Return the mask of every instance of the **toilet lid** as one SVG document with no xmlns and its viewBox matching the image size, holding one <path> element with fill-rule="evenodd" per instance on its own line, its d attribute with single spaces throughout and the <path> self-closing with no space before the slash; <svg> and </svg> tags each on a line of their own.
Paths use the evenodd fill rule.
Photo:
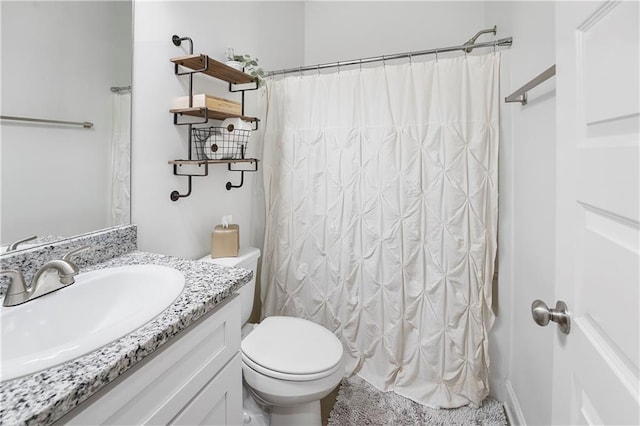
<svg viewBox="0 0 640 426">
<path fill-rule="evenodd" d="M 331 370 L 342 361 L 343 348 L 338 338 L 328 330 L 321 326 L 310 321 L 294 317 L 272 316 L 263 320 L 241 343 L 242 352 L 244 356 L 263 368 L 281 373 L 307 375 Z"/>
</svg>

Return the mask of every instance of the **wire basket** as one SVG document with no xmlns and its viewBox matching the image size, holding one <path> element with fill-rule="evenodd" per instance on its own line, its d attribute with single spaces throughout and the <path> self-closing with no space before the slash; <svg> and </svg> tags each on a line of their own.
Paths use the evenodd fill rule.
<svg viewBox="0 0 640 426">
<path fill-rule="evenodd" d="M 198 160 L 221 160 L 244 159 L 246 148 L 251 132 L 250 130 L 233 128 L 233 126 L 226 127 L 221 127 L 193 128 L 192 131 L 194 150 Z"/>
</svg>

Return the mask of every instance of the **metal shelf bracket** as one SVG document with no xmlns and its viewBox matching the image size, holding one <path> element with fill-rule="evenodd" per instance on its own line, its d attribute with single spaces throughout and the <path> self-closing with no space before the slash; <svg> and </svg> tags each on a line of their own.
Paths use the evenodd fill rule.
<svg viewBox="0 0 640 426">
<path fill-rule="evenodd" d="M 246 170 L 245 169 L 237 170 L 232 169 L 232 163 L 228 163 L 228 171 L 240 171 L 241 173 L 241 177 L 240 184 L 238 185 L 234 185 L 230 182 L 226 182 L 226 188 L 227 190 L 231 190 L 233 188 L 239 188 L 243 186 L 244 182 L 244 173 L 247 172 L 256 172 L 258 169 L 258 162 L 257 160 L 253 162 L 255 168 Z"/>
<path fill-rule="evenodd" d="M 192 189 L 192 176 L 188 176 L 188 189 L 187 193 L 183 194 L 181 194 L 176 190 L 172 191 L 170 195 L 170 199 L 175 202 L 181 198 L 184 198 L 190 196 Z"/>
</svg>

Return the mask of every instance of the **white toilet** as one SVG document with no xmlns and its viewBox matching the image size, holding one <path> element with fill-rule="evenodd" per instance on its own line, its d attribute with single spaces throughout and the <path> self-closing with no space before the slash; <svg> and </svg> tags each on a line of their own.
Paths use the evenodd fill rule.
<svg viewBox="0 0 640 426">
<path fill-rule="evenodd" d="M 323 327 L 310 321 L 298 318 L 278 316 L 268 317 L 256 325 L 247 323 L 253 307 L 257 264 L 261 252 L 256 248 L 245 248 L 240 250 L 238 257 L 232 257 L 211 259 L 208 255 L 200 260 L 224 266 L 251 269 L 254 273 L 254 278 L 239 290 L 242 313 L 242 366 L 245 385 L 256 400 L 270 408 L 270 423 L 275 426 L 284 425 L 321 425 L 320 400 L 331 392 L 340 382 L 344 373 L 342 344 L 335 335 Z M 245 424 L 262 423 L 250 414 L 245 416 Z"/>
</svg>

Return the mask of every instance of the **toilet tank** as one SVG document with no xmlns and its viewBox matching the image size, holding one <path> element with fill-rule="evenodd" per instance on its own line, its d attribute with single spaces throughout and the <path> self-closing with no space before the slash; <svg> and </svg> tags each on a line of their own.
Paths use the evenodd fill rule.
<svg viewBox="0 0 640 426">
<path fill-rule="evenodd" d="M 208 262 L 222 266 L 248 269 L 253 271 L 253 276 L 251 280 L 237 291 L 240 297 L 241 309 L 241 325 L 247 323 L 252 312 L 255 290 L 255 286 L 257 270 L 257 264 L 260 254 L 260 250 L 254 247 L 240 248 L 240 249 L 237 257 L 228 257 L 212 259 L 209 255 L 200 259 L 200 261 Z"/>
</svg>

